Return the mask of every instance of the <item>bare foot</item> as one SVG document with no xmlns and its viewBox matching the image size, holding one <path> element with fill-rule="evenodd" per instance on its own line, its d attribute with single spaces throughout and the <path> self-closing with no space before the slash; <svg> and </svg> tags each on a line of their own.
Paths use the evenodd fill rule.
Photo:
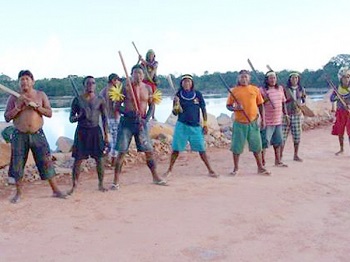
<svg viewBox="0 0 350 262">
<path fill-rule="evenodd" d="M 337 156 L 343 154 L 345 152 L 342 150 L 339 151 L 334 154 Z"/>
<path fill-rule="evenodd" d="M 20 193 L 16 193 L 16 195 L 9 201 L 14 204 L 15 204 L 19 202 L 21 198 L 21 194 Z"/>
<path fill-rule="evenodd" d="M 65 194 L 59 191 L 55 191 L 55 193 L 54 191 L 52 197 L 63 199 L 66 199 L 67 198 L 67 194 Z"/>
</svg>

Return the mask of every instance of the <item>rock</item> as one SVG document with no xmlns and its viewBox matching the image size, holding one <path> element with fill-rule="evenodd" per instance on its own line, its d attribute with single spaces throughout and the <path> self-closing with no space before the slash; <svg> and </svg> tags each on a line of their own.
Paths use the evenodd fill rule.
<svg viewBox="0 0 350 262">
<path fill-rule="evenodd" d="M 60 136 L 62 137 L 59 137 L 56 143 L 57 148 L 56 151 L 56 152 L 60 152 L 65 153 L 71 152 L 73 144 L 74 141 L 71 139 L 66 137 Z"/>
<path fill-rule="evenodd" d="M 231 117 L 230 117 L 226 114 L 221 113 L 217 118 L 218 125 L 222 128 L 227 127 L 231 127 L 233 122 Z"/>
<path fill-rule="evenodd" d="M 178 117 L 174 115 L 171 113 L 165 123 L 171 126 L 175 126 Z"/>
<path fill-rule="evenodd" d="M 11 145 L 7 143 L 3 142 L 0 142 L 0 168 L 1 168 L 10 164 L 11 154 Z"/>
<path fill-rule="evenodd" d="M 152 140 L 153 139 L 157 138 L 161 135 L 165 136 L 168 135 L 173 135 L 173 127 L 168 124 L 166 124 L 158 122 L 154 122 L 150 124 L 150 129 L 149 133 Z"/>
<path fill-rule="evenodd" d="M 211 130 L 217 131 L 220 130 L 220 125 L 219 127 L 218 122 L 215 116 L 211 114 L 207 113 L 207 121 L 208 129 Z"/>
</svg>

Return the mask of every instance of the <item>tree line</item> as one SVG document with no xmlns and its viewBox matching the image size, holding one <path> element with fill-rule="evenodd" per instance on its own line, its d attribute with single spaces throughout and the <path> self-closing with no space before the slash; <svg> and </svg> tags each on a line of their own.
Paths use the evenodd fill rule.
<svg viewBox="0 0 350 262">
<path fill-rule="evenodd" d="M 301 84 L 305 87 L 307 92 L 314 93 L 323 93 L 328 87 L 324 76 L 328 75 L 334 84 L 338 84 L 337 72 L 341 66 L 333 62 L 328 62 L 323 68 L 315 71 L 311 71 L 307 69 L 300 73 L 301 75 Z M 237 83 L 238 71 L 230 72 L 222 73 L 217 72 L 210 74 L 206 71 L 202 76 L 194 75 L 193 78 L 196 88 L 205 94 L 223 94 L 227 92 L 219 76 L 220 73 L 229 86 L 233 86 Z M 69 78 L 52 78 L 48 79 L 35 80 L 35 89 L 43 91 L 50 97 L 74 96 L 70 80 Z M 167 80 L 167 76 L 160 75 L 158 76 L 159 82 L 158 87 L 164 95 L 169 95 L 173 92 L 170 87 Z M 10 78 L 4 75 L 0 75 L 0 83 L 14 90 L 18 90 L 18 81 L 10 79 Z M 285 85 L 291 71 L 283 70 L 279 72 L 277 72 L 279 85 Z M 96 88 L 97 92 L 107 85 L 107 77 L 96 78 Z M 258 85 L 264 81 L 264 72 L 257 71 L 258 80 L 252 73 L 252 83 Z M 77 76 L 75 81 L 80 91 L 82 91 L 82 86 L 83 76 Z M 176 77 L 173 76 L 173 80 L 176 88 L 178 88 L 182 76 Z M 8 97 L 7 93 L 0 91 L 0 97 Z"/>
</svg>

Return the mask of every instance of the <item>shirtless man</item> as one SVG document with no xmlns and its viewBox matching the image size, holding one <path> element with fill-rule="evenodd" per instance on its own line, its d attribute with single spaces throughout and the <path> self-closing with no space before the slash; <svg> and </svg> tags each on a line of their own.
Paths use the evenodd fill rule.
<svg viewBox="0 0 350 262">
<path fill-rule="evenodd" d="M 11 159 L 9 171 L 9 176 L 15 179 L 16 183 L 16 194 L 11 200 L 12 204 L 19 202 L 22 195 L 22 180 L 24 171 L 24 167 L 28 156 L 29 150 L 32 150 L 33 156 L 41 178 L 48 181 L 53 191 L 53 197 L 63 198 L 67 197 L 58 188 L 54 179 L 55 172 L 48 143 L 42 129 L 43 123 L 43 116 L 52 117 L 52 112 L 49 100 L 45 93 L 34 89 L 34 78 L 32 74 L 29 70 L 21 70 L 18 75 L 20 91 L 21 96 L 18 98 L 12 95 L 8 98 L 7 105 L 4 115 L 6 122 L 13 120 L 13 124 L 16 129 L 13 133 L 11 143 Z"/>
<path fill-rule="evenodd" d="M 121 103 L 117 103 L 117 107 L 122 116 L 120 120 L 116 145 L 116 150 L 118 153 L 116 161 L 114 180 L 111 190 L 119 190 L 119 178 L 126 153 L 128 152 L 129 147 L 132 137 L 134 137 L 138 152 L 145 152 L 146 160 L 147 165 L 151 171 L 153 179 L 153 183 L 157 185 L 166 185 L 166 181 L 162 180 L 158 175 L 156 169 L 156 164 L 153 157 L 153 146 L 149 134 L 147 124 L 151 117 L 154 109 L 154 104 L 152 100 L 152 92 L 151 87 L 142 82 L 144 77 L 143 71 L 141 65 L 135 65 L 132 69 L 132 78 L 131 83 L 122 89 L 126 99 Z M 130 86 L 130 84 L 132 86 L 132 91 Z M 133 95 L 135 95 L 135 101 Z"/>
<path fill-rule="evenodd" d="M 96 161 L 96 166 L 98 177 L 98 189 L 103 192 L 108 191 L 103 187 L 104 169 L 103 154 L 105 146 L 108 142 L 109 139 L 108 134 L 108 127 L 105 101 L 102 97 L 95 94 L 96 83 L 95 78 L 91 76 L 84 77 L 83 84 L 85 89 L 83 94 L 79 97 L 75 97 L 72 102 L 70 115 L 69 119 L 71 123 L 78 122 L 75 134 L 72 152 L 72 156 L 75 160 L 73 165 L 72 178 L 73 183 L 72 188 L 67 194 L 72 194 L 77 187 L 80 174 L 80 168 L 82 161 L 90 156 Z M 102 120 L 104 135 L 103 137 L 99 124 L 100 115 Z"/>
</svg>

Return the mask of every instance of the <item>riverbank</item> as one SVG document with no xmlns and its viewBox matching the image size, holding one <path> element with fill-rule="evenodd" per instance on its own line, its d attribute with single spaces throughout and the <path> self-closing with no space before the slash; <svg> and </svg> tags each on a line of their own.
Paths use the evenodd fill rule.
<svg viewBox="0 0 350 262">
<path fill-rule="evenodd" d="M 82 174 L 82 180 L 78 193 L 65 200 L 53 199 L 47 182 L 39 181 L 25 185 L 24 198 L 18 205 L 10 204 L 8 200 L 14 192 L 14 187 L 1 187 L 0 212 L 0 261 L 77 261 L 242 261 L 347 261 L 350 251 L 349 245 L 350 217 L 348 212 L 350 187 L 348 169 L 350 151 L 347 146 L 344 156 L 333 155 L 338 149 L 337 137 L 330 135 L 330 125 L 303 132 L 300 155 L 305 161 L 301 163 L 292 160 L 292 140 L 287 141 L 284 160 L 290 167 L 286 168 L 273 167 L 273 151 L 268 149 L 267 168 L 273 172 L 271 177 L 257 175 L 253 155 L 245 150 L 241 158 L 241 175 L 234 177 L 227 174 L 232 170 L 232 157 L 227 148 L 208 148 L 208 155 L 213 167 L 221 176 L 217 179 L 208 177 L 204 165 L 197 154 L 188 152 L 180 155 L 168 187 L 152 186 L 150 173 L 144 163 L 137 163 L 126 167 L 122 174 L 120 191 L 102 193 L 97 190 L 97 178 L 94 171 Z M 69 190 L 71 180 L 64 176 L 58 181 L 62 190 Z M 158 159 L 158 171 L 165 172 L 169 158 Z M 113 170 L 106 170 L 106 184 L 111 185 Z"/>
</svg>

